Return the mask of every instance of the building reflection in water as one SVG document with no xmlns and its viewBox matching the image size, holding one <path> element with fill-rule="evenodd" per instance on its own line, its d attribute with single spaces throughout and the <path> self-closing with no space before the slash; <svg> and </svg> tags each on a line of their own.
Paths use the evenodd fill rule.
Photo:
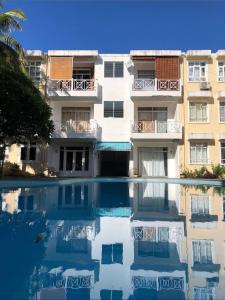
<svg viewBox="0 0 225 300">
<path fill-rule="evenodd" d="M 222 191 L 211 188 L 200 188 L 161 183 L 105 183 L 85 183 L 29 189 L 2 190 L 0 201 L 0 225 L 1 241 L 0 254 L 2 259 L 0 273 L 1 280 L 0 293 L 6 299 L 74 299 L 85 300 L 92 299 L 107 300 L 184 299 L 223 299 L 224 292 L 224 238 L 225 234 L 224 219 L 224 197 Z"/>
</svg>

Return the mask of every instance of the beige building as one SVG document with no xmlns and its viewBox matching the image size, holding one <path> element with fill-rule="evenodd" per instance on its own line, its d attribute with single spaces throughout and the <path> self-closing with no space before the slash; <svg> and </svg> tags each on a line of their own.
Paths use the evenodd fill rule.
<svg viewBox="0 0 225 300">
<path fill-rule="evenodd" d="M 209 50 L 189 50 L 183 56 L 183 107 L 182 111 L 183 115 L 184 136 L 180 159 L 180 165 L 181 173 L 184 168 L 192 169 L 199 168 L 204 165 L 210 168 L 211 164 L 225 163 L 225 109 L 225 51 L 223 50 L 213 53 Z"/>
<path fill-rule="evenodd" d="M 225 197 L 212 187 L 205 190 L 196 187 L 183 187 L 181 189 L 181 195 L 180 210 L 185 215 L 186 231 L 186 256 L 188 268 L 188 286 L 187 295 L 188 299 L 224 299 L 225 274 L 224 270 L 225 264 L 225 246 L 224 238 L 225 234 L 224 217 L 224 212 L 223 205 Z"/>
</svg>

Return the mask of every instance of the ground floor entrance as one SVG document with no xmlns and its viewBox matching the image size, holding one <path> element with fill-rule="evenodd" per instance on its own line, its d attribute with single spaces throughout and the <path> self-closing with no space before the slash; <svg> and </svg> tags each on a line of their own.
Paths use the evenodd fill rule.
<svg viewBox="0 0 225 300">
<path fill-rule="evenodd" d="M 140 148 L 138 150 L 138 159 L 139 171 L 139 175 L 144 176 L 159 177 L 163 177 L 169 175 L 167 174 L 168 164 L 168 148 L 164 147 L 152 147 Z"/>
<path fill-rule="evenodd" d="M 65 174 L 68 173 L 68 175 L 73 173 L 79 175 L 78 173 L 81 173 L 89 170 L 89 147 L 62 147 L 61 145 L 60 149 L 59 164 L 59 170 L 65 173 Z"/>
<path fill-rule="evenodd" d="M 61 141 L 57 141 L 51 144 L 48 154 L 48 166 L 51 173 L 56 175 L 68 177 L 84 177 L 93 175 L 93 144 L 89 143 L 76 142 L 70 141 L 71 142 Z"/>
<path fill-rule="evenodd" d="M 101 151 L 100 153 L 99 151 L 100 160 L 99 158 L 100 166 L 100 176 L 128 176 L 129 160 L 130 152 L 124 151 Z"/>
</svg>

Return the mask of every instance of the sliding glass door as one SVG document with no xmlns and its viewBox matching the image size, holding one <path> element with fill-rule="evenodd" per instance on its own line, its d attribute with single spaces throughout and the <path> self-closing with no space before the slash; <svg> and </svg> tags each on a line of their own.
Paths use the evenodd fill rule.
<svg viewBox="0 0 225 300">
<path fill-rule="evenodd" d="M 160 148 L 144 148 L 139 150 L 139 172 L 141 176 L 161 177 L 167 176 L 167 148 L 162 148 L 158 147 Z"/>
<path fill-rule="evenodd" d="M 140 132 L 159 133 L 166 133 L 167 131 L 167 108 L 165 107 L 145 107 L 141 108 L 138 108 L 138 120 L 139 124 Z"/>
</svg>

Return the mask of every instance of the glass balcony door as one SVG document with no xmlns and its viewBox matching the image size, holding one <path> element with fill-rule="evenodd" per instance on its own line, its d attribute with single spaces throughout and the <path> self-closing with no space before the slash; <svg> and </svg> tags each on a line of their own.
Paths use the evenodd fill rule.
<svg viewBox="0 0 225 300">
<path fill-rule="evenodd" d="M 83 151 L 66 151 L 66 171 L 82 171 L 83 159 Z"/>
<path fill-rule="evenodd" d="M 153 108 L 150 107 L 146 108 L 138 108 L 138 114 L 139 132 L 160 133 L 166 133 L 167 131 L 167 108 L 163 107 L 155 107 L 157 108 L 151 107 Z"/>
<path fill-rule="evenodd" d="M 72 130 L 79 133 L 86 132 L 89 130 L 90 116 L 90 108 L 62 108 L 62 127 L 66 130 Z"/>
</svg>

